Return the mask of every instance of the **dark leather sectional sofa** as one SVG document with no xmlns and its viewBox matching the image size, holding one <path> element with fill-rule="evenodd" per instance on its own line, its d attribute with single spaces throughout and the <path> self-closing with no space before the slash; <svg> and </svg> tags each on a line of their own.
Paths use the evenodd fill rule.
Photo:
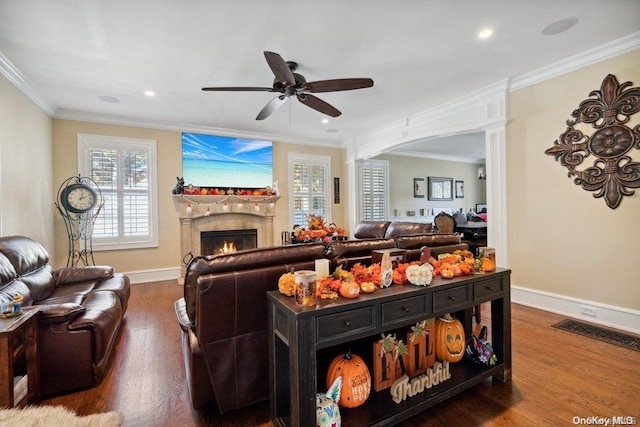
<svg viewBox="0 0 640 427">
<path fill-rule="evenodd" d="M 40 307 L 39 322 L 40 393 L 45 396 L 93 386 L 101 382 L 107 370 L 124 317 L 130 295 L 130 282 L 126 275 L 115 273 L 112 267 L 100 266 L 64 268 L 55 271 L 49 263 L 49 255 L 43 246 L 31 239 L 21 236 L 0 237 L 0 302 L 7 303 L 17 295 L 24 297 L 23 305 Z"/>
<path fill-rule="evenodd" d="M 329 258 L 333 270 L 339 265 L 349 268 L 357 262 L 370 265 L 372 250 L 399 247 L 406 249 L 409 260 L 418 260 L 422 246 L 430 246 L 434 254 L 467 248 L 458 235 L 431 234 L 429 224 L 413 223 L 368 222 L 359 224 L 353 240 L 335 241 L 326 246 L 319 243 L 300 244 L 244 250 L 234 253 L 196 257 L 189 262 L 184 280 L 184 297 L 174 303 L 181 330 L 187 380 L 194 408 L 215 404 L 220 413 L 269 399 L 268 380 L 268 320 L 266 292 L 277 289 L 278 280 L 281 275 L 292 270 L 315 269 L 315 259 Z"/>
</svg>

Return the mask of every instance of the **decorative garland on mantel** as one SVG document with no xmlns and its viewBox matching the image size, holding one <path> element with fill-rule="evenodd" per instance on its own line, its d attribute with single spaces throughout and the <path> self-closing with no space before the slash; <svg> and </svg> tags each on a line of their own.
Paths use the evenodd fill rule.
<svg viewBox="0 0 640 427">
<path fill-rule="evenodd" d="M 267 205 L 267 208 L 271 209 L 275 206 L 275 202 L 280 199 L 280 196 L 249 196 L 227 195 L 173 195 L 174 200 L 181 204 L 186 205 L 185 212 L 190 216 L 193 212 L 193 206 L 203 206 L 207 208 L 203 215 L 208 217 L 211 213 L 211 207 L 216 206 L 220 206 L 222 212 L 226 213 L 230 211 L 230 205 L 235 205 L 236 209 L 235 211 L 244 209 L 244 203 L 253 203 L 255 212 L 260 212 L 260 205 Z"/>
</svg>

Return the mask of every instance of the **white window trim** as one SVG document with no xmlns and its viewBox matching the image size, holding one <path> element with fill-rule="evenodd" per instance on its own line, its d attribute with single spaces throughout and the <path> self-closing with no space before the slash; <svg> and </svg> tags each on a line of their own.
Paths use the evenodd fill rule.
<svg viewBox="0 0 640 427">
<path fill-rule="evenodd" d="M 150 235 L 146 238 L 138 240 L 132 240 L 117 242 L 102 242 L 98 239 L 92 240 L 92 248 L 94 252 L 115 250 L 149 248 L 159 247 L 158 230 L 158 212 L 157 189 L 157 141 L 142 139 L 122 137 L 117 137 L 89 134 L 78 134 L 77 138 L 78 156 L 78 171 L 83 176 L 90 176 L 89 169 L 90 162 L 87 149 L 90 146 L 101 146 L 118 144 L 125 145 L 141 145 L 145 146 L 149 149 L 150 157 L 148 167 L 148 176 L 150 212 L 149 225 L 150 223 Z"/>
<path fill-rule="evenodd" d="M 376 166 L 385 170 L 384 182 L 385 216 L 385 220 L 389 218 L 390 212 L 389 176 L 389 162 L 386 160 L 367 159 L 357 163 L 357 196 L 358 201 L 357 206 L 357 217 L 359 222 L 364 218 L 363 181 L 363 171 L 366 166 Z"/>
<path fill-rule="evenodd" d="M 325 181 L 325 185 L 326 191 L 325 196 L 326 200 L 327 212 L 326 216 L 323 218 L 326 224 L 330 224 L 332 222 L 331 217 L 332 208 L 331 201 L 331 160 L 330 156 L 309 154 L 289 153 L 288 156 L 288 176 L 293 177 L 293 168 L 296 161 L 306 159 L 311 162 L 317 164 L 321 164 L 326 168 Z M 290 228 L 292 228 L 295 223 L 294 208 L 294 196 L 293 179 L 288 179 L 289 205 L 289 220 Z"/>
</svg>

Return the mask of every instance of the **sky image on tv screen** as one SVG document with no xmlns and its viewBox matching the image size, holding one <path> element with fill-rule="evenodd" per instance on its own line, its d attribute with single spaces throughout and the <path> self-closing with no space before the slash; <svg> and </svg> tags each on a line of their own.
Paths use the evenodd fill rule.
<svg viewBox="0 0 640 427">
<path fill-rule="evenodd" d="M 191 133 L 182 133 L 183 176 L 185 185 L 192 184 L 199 187 L 236 188 L 262 188 L 273 185 L 273 155 L 272 142 L 268 141 Z"/>
</svg>

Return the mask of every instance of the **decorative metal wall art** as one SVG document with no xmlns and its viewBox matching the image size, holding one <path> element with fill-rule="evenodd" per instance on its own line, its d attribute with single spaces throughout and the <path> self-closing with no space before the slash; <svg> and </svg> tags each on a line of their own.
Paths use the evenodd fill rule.
<svg viewBox="0 0 640 427">
<path fill-rule="evenodd" d="M 552 156 L 569 170 L 568 177 L 574 177 L 574 183 L 589 191 L 596 192 L 593 196 L 597 198 L 603 197 L 607 205 L 612 209 L 616 209 L 621 203 L 623 196 L 630 196 L 635 193 L 634 188 L 640 188 L 640 163 L 633 161 L 630 155 L 632 148 L 640 149 L 640 125 L 631 128 L 627 125 L 632 115 L 640 111 L 640 87 L 629 88 L 633 82 L 626 82 L 621 85 L 614 75 L 608 74 L 603 81 L 600 90 L 591 91 L 589 98 L 581 102 L 579 106 L 572 114 L 573 119 L 567 119 L 567 129 L 545 153 Z M 581 171 L 576 169 L 589 154 L 595 156 L 594 164 Z M 590 137 L 577 128 L 580 124 L 592 126 L 595 130 Z"/>
</svg>

